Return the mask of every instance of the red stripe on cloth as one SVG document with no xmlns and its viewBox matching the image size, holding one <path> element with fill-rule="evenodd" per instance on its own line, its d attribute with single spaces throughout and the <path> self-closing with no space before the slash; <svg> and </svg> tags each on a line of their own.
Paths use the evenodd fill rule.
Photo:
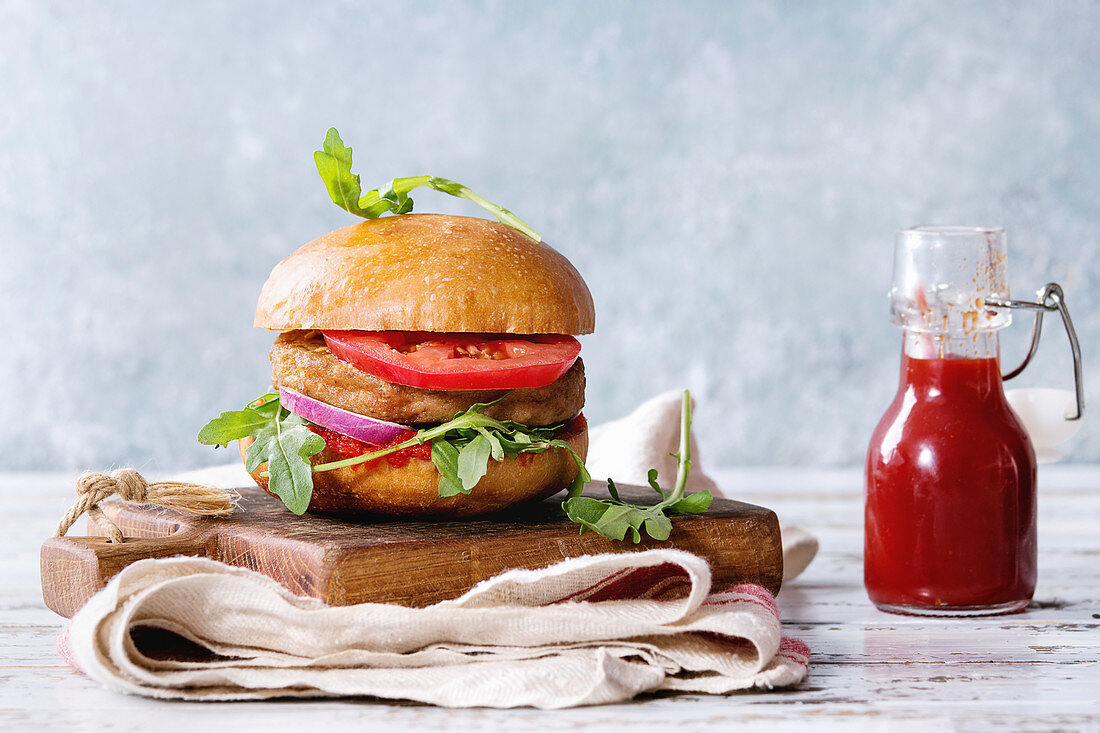
<svg viewBox="0 0 1100 733">
<path fill-rule="evenodd" d="M 575 600 L 587 600 L 587 595 L 594 592 L 606 584 L 623 575 L 630 572 L 631 568 L 624 568 L 604 578 L 592 585 L 565 596 L 549 604 L 558 603 Z"/>
<path fill-rule="evenodd" d="M 782 659 L 808 669 L 808 664 L 810 653 L 809 647 L 799 639 L 788 637 L 782 637 L 773 659 Z M 691 632 L 696 636 L 706 639 L 713 644 L 720 645 L 729 653 L 737 653 L 751 650 L 756 647 L 749 639 L 738 636 L 732 636 L 710 631 Z"/>
<path fill-rule="evenodd" d="M 66 663 L 70 665 L 76 671 L 83 673 L 83 671 L 77 664 L 72 651 L 70 632 L 70 624 L 66 624 L 61 631 L 58 637 L 56 646 L 58 653 Z"/>
<path fill-rule="evenodd" d="M 778 616 L 778 606 L 773 595 L 766 589 L 757 584 L 738 584 L 729 590 L 734 592 L 746 594 L 757 598 L 774 611 Z"/>
<path fill-rule="evenodd" d="M 808 659 L 811 653 L 808 645 L 799 639 L 790 637 L 782 637 L 776 656 L 782 655 L 786 656 L 795 655 Z"/>
<path fill-rule="evenodd" d="M 789 637 L 783 637 L 774 658 L 788 661 L 796 665 L 808 670 L 810 651 L 809 647 L 801 640 Z"/>
<path fill-rule="evenodd" d="M 672 563 L 664 563 L 660 565 L 638 568 L 627 568 L 616 572 L 590 586 L 563 597 L 552 603 L 575 601 L 600 602 L 618 600 L 636 600 L 640 599 L 663 600 L 683 596 L 683 588 L 691 586 L 689 576 L 680 565 Z"/>
<path fill-rule="evenodd" d="M 774 597 L 763 587 L 753 584 L 740 584 L 731 588 L 710 595 L 703 605 L 728 605 L 740 602 L 747 602 L 756 603 L 765 607 L 778 618 L 779 610 Z"/>
<path fill-rule="evenodd" d="M 673 563 L 664 564 L 635 569 L 610 583 L 605 584 L 585 599 L 592 602 L 645 598 L 671 579 L 680 581 L 680 585 L 689 585 L 688 576 L 681 566 Z M 667 592 L 668 588 L 659 588 L 663 592 Z"/>
<path fill-rule="evenodd" d="M 638 596 L 637 599 L 665 601 L 674 600 L 687 596 L 690 591 L 691 583 L 685 576 L 675 576 L 659 581 L 648 590 Z"/>
</svg>

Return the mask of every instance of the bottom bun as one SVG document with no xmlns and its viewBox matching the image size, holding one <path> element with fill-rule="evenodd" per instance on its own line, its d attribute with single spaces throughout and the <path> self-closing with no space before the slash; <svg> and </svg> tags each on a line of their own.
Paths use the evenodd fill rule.
<svg viewBox="0 0 1100 733">
<path fill-rule="evenodd" d="M 313 474 L 314 487 L 308 510 L 320 512 L 366 512 L 410 516 L 430 515 L 461 517 L 495 512 L 524 502 L 546 498 L 567 487 L 575 477 L 578 469 L 572 455 L 564 449 L 554 448 L 538 454 L 522 454 L 518 459 L 490 460 L 486 474 L 469 494 L 440 498 L 438 491 L 440 475 L 431 460 L 414 459 L 402 466 L 394 466 L 382 459 L 370 467 L 358 465 Z M 583 460 L 588 450 L 588 431 L 583 427 L 576 431 L 561 436 Z M 314 464 L 336 461 L 345 458 L 327 448 L 312 459 Z M 268 468 L 264 462 L 251 473 L 258 486 L 267 491 L 268 479 L 260 474 Z M 237 441 L 242 459 L 253 438 Z"/>
</svg>

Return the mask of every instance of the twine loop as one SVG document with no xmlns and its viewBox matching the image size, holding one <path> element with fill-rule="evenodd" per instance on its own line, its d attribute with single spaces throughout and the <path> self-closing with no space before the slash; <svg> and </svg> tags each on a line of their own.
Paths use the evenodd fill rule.
<svg viewBox="0 0 1100 733">
<path fill-rule="evenodd" d="M 204 516 L 226 516 L 232 513 L 235 496 L 221 489 L 205 485 L 176 481 L 159 481 L 150 483 L 135 469 L 125 468 L 113 471 L 109 474 L 90 472 L 80 475 L 76 482 L 77 499 L 64 515 L 54 533 L 55 538 L 63 536 L 81 515 L 86 514 L 104 527 L 110 542 L 123 543 L 124 538 L 120 530 L 100 509 L 99 503 L 115 494 L 125 502 L 137 504 L 151 504 L 187 513 Z"/>
</svg>

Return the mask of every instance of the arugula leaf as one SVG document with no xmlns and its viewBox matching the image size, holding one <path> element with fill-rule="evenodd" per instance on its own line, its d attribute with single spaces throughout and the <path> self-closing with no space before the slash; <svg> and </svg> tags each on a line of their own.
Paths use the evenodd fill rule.
<svg viewBox="0 0 1100 733">
<path fill-rule="evenodd" d="M 269 490 L 278 496 L 293 513 L 301 516 L 308 508 L 313 489 L 312 471 L 309 458 L 325 448 L 325 440 L 309 430 L 298 416 L 291 414 L 287 418 L 274 421 L 276 433 L 267 450 L 269 482 Z"/>
<path fill-rule="evenodd" d="M 666 499 L 666 495 L 663 489 L 662 490 L 657 481 L 658 477 L 658 473 L 657 469 L 650 469 L 647 473 L 647 479 L 648 483 L 662 499 Z"/>
<path fill-rule="evenodd" d="M 352 149 L 345 146 L 336 128 L 329 128 L 321 150 L 314 153 L 315 164 L 333 202 L 350 213 L 369 219 L 377 218 L 387 213 L 397 215 L 413 211 L 413 201 L 408 195 L 413 189 L 423 186 L 457 197 L 472 201 L 491 213 L 501 222 L 516 229 L 537 242 L 541 242 L 541 236 L 511 211 L 487 200 L 464 185 L 448 179 L 427 175 L 393 179 L 387 184 L 361 194 L 360 176 L 352 173 Z"/>
<path fill-rule="evenodd" d="M 432 442 L 432 460 L 440 474 L 439 488 L 438 492 L 441 497 L 448 497 L 462 493 L 462 485 L 458 475 L 459 450 L 452 444 L 444 440 L 437 440 Z"/>
<path fill-rule="evenodd" d="M 620 502 L 621 500 L 618 493 L 616 485 L 612 479 L 608 478 L 607 482 L 608 486 L 608 491 L 612 498 L 616 502 Z"/>
<path fill-rule="evenodd" d="M 254 472 L 259 466 L 268 461 L 268 454 L 276 438 L 274 434 L 274 429 L 265 427 L 262 431 L 258 431 L 257 435 L 253 443 L 249 445 L 246 451 L 245 459 L 244 463 L 246 470 L 250 473 Z"/>
<path fill-rule="evenodd" d="M 702 513 L 708 509 L 713 498 L 707 489 L 685 496 L 684 492 L 691 465 L 690 448 L 691 406 L 689 391 L 684 391 L 681 415 L 680 450 L 676 455 L 678 468 L 675 487 L 666 493 L 657 482 L 657 470 L 651 469 L 648 473 L 648 482 L 662 500 L 654 506 L 631 505 L 621 500 L 613 480 L 608 479 L 608 489 L 612 499 L 604 500 L 582 496 L 579 489 L 572 486 L 562 506 L 568 518 L 581 525 L 581 534 L 590 529 L 610 539 L 623 540 L 629 532 L 635 544 L 640 542 L 642 529 L 652 538 L 663 542 L 671 535 L 672 524 L 666 513 Z"/>
<path fill-rule="evenodd" d="M 583 496 L 568 500 L 573 511 L 569 516 L 570 519 L 582 525 L 582 535 L 585 529 L 590 529 L 607 538 L 622 541 L 629 530 L 635 543 L 640 541 L 639 529 L 644 521 L 644 517 L 635 507 Z"/>
<path fill-rule="evenodd" d="M 651 510 L 644 522 L 644 528 L 647 534 L 654 539 L 661 541 L 667 540 L 671 534 L 672 526 L 671 520 L 661 511 L 655 511 Z"/>
<path fill-rule="evenodd" d="M 321 151 L 315 151 L 314 156 L 316 166 L 333 202 L 353 214 L 365 216 L 365 210 L 359 207 L 361 189 L 360 176 L 351 172 L 352 158 L 352 149 L 344 145 L 336 129 L 331 127 L 327 133 Z"/>
<path fill-rule="evenodd" d="M 705 513 L 709 508 L 714 498 L 707 489 L 686 496 L 668 507 L 670 510 L 680 513 Z"/>
<path fill-rule="evenodd" d="M 198 438 L 201 443 L 223 447 L 231 441 L 251 437 L 255 440 L 245 452 L 245 469 L 253 473 L 262 463 L 267 463 L 268 488 L 293 512 L 300 515 L 308 508 L 313 488 L 311 464 L 310 458 L 325 448 L 325 440 L 309 430 L 304 420 L 281 406 L 277 394 L 271 392 L 252 402 L 243 410 L 223 413 L 201 429 Z"/>
<path fill-rule="evenodd" d="M 629 532 L 634 543 L 640 542 L 641 538 L 640 530 L 644 528 L 647 534 L 658 540 L 666 540 L 670 535 L 672 526 L 670 521 L 663 513 L 664 507 L 640 507 L 628 504 L 616 498 L 610 501 L 580 496 L 566 499 L 568 505 L 567 516 L 572 520 L 582 525 L 581 533 L 592 530 L 610 539 L 623 540 Z"/>
<path fill-rule="evenodd" d="M 492 448 L 490 441 L 479 432 L 459 451 L 458 464 L 458 473 L 463 493 L 469 493 L 487 472 L 489 460 L 491 456 Z"/>
<path fill-rule="evenodd" d="M 504 450 L 502 440 L 497 436 L 484 427 L 475 428 L 479 434 L 489 443 L 491 456 L 493 460 L 500 461 L 504 460 Z"/>
<path fill-rule="evenodd" d="M 272 398 L 277 398 L 277 394 L 267 394 L 246 406 L 243 410 L 222 412 L 220 416 L 208 422 L 199 432 L 197 438 L 201 444 L 226 447 L 229 442 L 254 435 L 257 430 L 267 424 L 272 413 L 270 405 L 278 406 L 277 400 L 272 404 Z"/>
</svg>

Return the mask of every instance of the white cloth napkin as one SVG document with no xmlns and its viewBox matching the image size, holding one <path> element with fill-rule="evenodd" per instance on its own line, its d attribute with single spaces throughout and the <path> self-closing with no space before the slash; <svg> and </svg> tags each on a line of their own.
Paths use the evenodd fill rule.
<svg viewBox="0 0 1100 733">
<path fill-rule="evenodd" d="M 782 638 L 777 606 L 768 591 L 750 584 L 714 590 L 707 562 L 683 551 L 663 549 L 571 559 L 542 570 L 512 570 L 482 583 L 458 599 L 419 609 L 383 604 L 330 607 L 313 598 L 298 597 L 262 574 L 205 559 L 183 557 L 140 561 L 123 570 L 75 616 L 60 646 L 77 668 L 116 691 L 160 698 L 194 700 L 251 700 L 278 697 L 366 696 L 417 701 L 451 707 L 535 707 L 548 709 L 624 701 L 644 692 L 667 690 L 715 693 L 789 686 L 806 677 L 809 649 L 798 640 Z"/>
<path fill-rule="evenodd" d="M 646 485 L 648 472 L 652 468 L 657 468 L 663 487 L 668 487 L 677 470 L 676 459 L 671 455 L 679 449 L 682 391 L 670 391 L 651 398 L 625 417 L 590 428 L 590 445 L 586 465 L 593 478 L 604 479 L 610 476 L 616 483 Z M 784 561 L 784 581 L 791 580 L 803 572 L 815 556 L 819 546 L 816 538 L 800 528 L 781 523 L 781 531 Z M 729 496 L 703 470 L 696 441 L 692 434 L 691 445 L 692 465 L 687 484 L 688 492 L 709 489 L 714 496 Z"/>
</svg>

